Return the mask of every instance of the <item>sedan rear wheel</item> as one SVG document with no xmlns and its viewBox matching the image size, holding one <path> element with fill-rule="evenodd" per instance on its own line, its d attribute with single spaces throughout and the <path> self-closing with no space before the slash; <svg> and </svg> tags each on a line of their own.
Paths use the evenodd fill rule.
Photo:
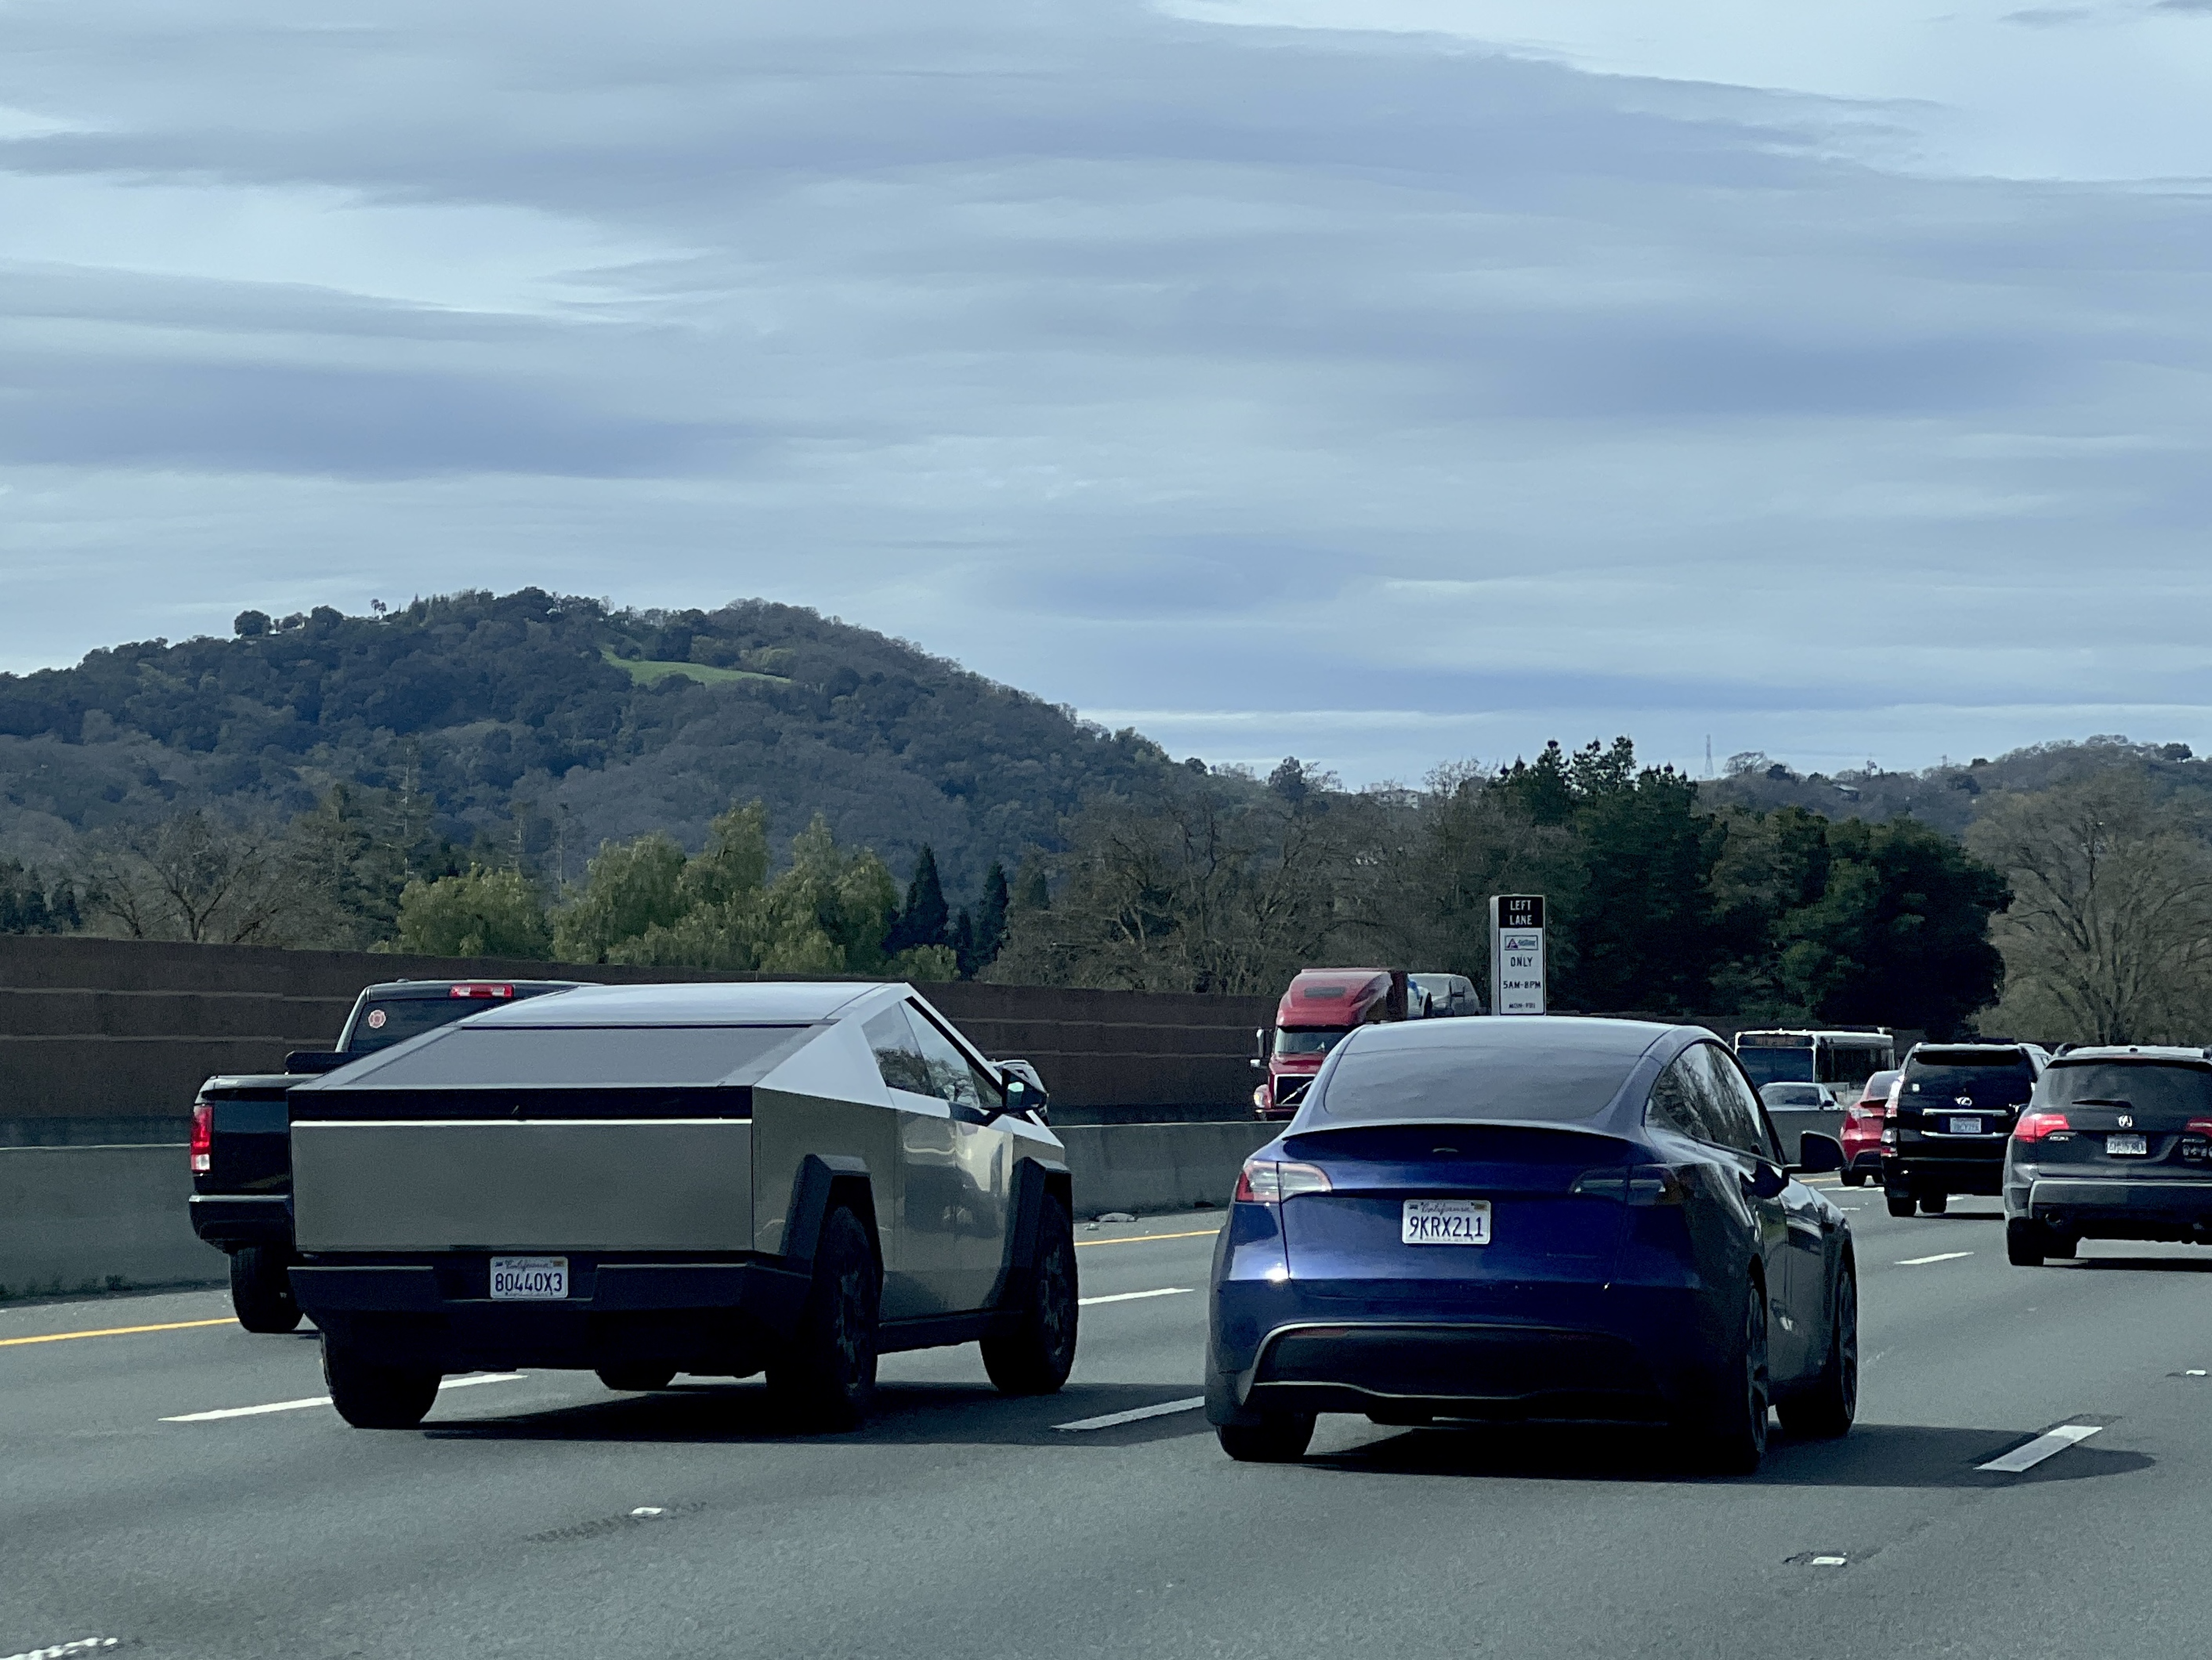
<svg viewBox="0 0 2212 1660">
<path fill-rule="evenodd" d="M 1784 1427 L 1794 1436 L 1807 1439 L 1833 1439 L 1848 1433 L 1855 1418 L 1859 1361 L 1855 1266 L 1847 1257 L 1841 1264 L 1833 1293 L 1830 1346 L 1823 1368 L 1814 1385 L 1805 1392 L 1780 1404 L 1778 1410 Z"/>
<path fill-rule="evenodd" d="M 1868 1172 L 1862 1171 L 1847 1171 L 1842 1172 L 1840 1178 L 1844 1185 L 1855 1188 L 1863 1185 L 1868 1179 Z"/>
<path fill-rule="evenodd" d="M 1316 1428 L 1315 1414 L 1263 1414 L 1257 1423 L 1247 1425 L 1223 1425 L 1217 1427 L 1218 1439 L 1224 1451 L 1235 1461 L 1258 1463 L 1291 1463 L 1303 1458 Z"/>
<path fill-rule="evenodd" d="M 1765 1452 L 1771 1395 L 1769 1368 L 1765 1299 L 1756 1281 L 1747 1284 L 1741 1332 L 1720 1373 L 1722 1398 L 1713 1403 L 1701 1437 L 1699 1462 L 1714 1475 L 1747 1475 L 1756 1470 Z"/>
</svg>

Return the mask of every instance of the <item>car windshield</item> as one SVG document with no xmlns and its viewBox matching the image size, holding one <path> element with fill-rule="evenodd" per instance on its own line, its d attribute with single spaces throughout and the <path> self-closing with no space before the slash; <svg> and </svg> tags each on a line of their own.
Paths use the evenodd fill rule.
<svg viewBox="0 0 2212 1660">
<path fill-rule="evenodd" d="M 2082 1101 L 2125 1101 L 2146 1116 L 2212 1116 L 2212 1069 L 2157 1062 L 2102 1062 L 2075 1065 L 2057 1064 L 2046 1071 L 2037 1095 L 2038 1105 L 2058 1109 Z"/>
<path fill-rule="evenodd" d="M 1932 1056 L 1917 1055 L 1905 1067 L 1901 1100 L 1904 1104 L 1947 1106 L 1965 1104 L 1979 1108 L 2003 1108 L 2026 1102 L 2033 1087 L 2034 1075 L 2026 1056 L 2016 1053 L 1938 1051 Z"/>
<path fill-rule="evenodd" d="M 1345 1029 L 1277 1028 L 1273 1052 L 1278 1056 L 1308 1056 L 1325 1054 L 1346 1035 Z"/>
<path fill-rule="evenodd" d="M 1579 1045 L 1569 1041 L 1443 1042 L 1383 1042 L 1352 1046 L 1340 1055 L 1312 1111 L 1314 1125 L 1419 1118 L 1580 1121 L 1595 1118 L 1612 1102 L 1651 1040 L 1649 1027 L 1627 1042 L 1613 1037 Z M 1400 1030 L 1413 1034 L 1485 1021 L 1423 1023 Z"/>
</svg>

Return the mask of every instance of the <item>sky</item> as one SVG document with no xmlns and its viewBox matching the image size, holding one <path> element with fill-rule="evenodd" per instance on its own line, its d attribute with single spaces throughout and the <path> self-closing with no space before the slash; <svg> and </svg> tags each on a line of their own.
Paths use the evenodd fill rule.
<svg viewBox="0 0 2212 1660">
<path fill-rule="evenodd" d="M 2212 0 L 1815 6 L 1790 0 L 749 0 L 747 4 L 471 0 L 0 0 L 0 670 L 52 666 L 120 639 L 228 632 L 233 615 L 528 585 L 640 606 L 706 607 L 750 596 L 813 606 L 1218 763 L 1300 756 L 1364 785 L 1619 733 L 1690 771 L 1753 748 L 1805 768 L 1904 767 L 2103 733 L 2211 745 Z"/>
</svg>

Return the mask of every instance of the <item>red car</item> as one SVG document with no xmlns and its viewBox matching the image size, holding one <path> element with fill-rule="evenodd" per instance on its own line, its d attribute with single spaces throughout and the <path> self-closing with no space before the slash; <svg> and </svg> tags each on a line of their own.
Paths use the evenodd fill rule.
<svg viewBox="0 0 2212 1660">
<path fill-rule="evenodd" d="M 1901 1069 L 1877 1071 L 1868 1079 L 1857 1100 L 1847 1107 L 1840 1136 L 1846 1162 L 1841 1178 L 1844 1184 L 1855 1187 L 1881 1177 L 1882 1142 L 1881 1134 L 1888 1105 L 1901 1075 Z"/>
</svg>

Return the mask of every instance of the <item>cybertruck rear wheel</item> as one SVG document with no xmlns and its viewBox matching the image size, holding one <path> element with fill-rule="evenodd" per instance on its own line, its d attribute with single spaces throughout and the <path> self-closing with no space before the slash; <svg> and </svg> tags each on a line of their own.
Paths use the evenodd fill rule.
<svg viewBox="0 0 2212 1660">
<path fill-rule="evenodd" d="M 1056 1197 L 1046 1197 L 1038 1217 L 1030 1293 L 1018 1324 L 1011 1330 L 983 1338 L 980 1348 L 988 1376 L 1000 1392 L 1017 1396 L 1048 1394 L 1059 1391 L 1070 1372 L 1076 1350 L 1079 1295 L 1072 1221 L 1066 1209 Z"/>
<path fill-rule="evenodd" d="M 359 1428 L 403 1429 L 416 1427 L 434 1403 L 442 1375 L 434 1371 L 388 1366 L 369 1360 L 355 1351 L 335 1345 L 325 1336 L 322 1347 L 324 1372 L 335 1408 L 346 1423 Z"/>
<path fill-rule="evenodd" d="M 595 1374 L 603 1385 L 611 1390 L 631 1392 L 652 1392 L 667 1388 L 676 1375 L 676 1368 L 654 1366 L 618 1366 L 596 1368 Z"/>
<path fill-rule="evenodd" d="M 283 1334 L 295 1330 L 303 1317 L 289 1283 L 289 1255 L 276 1245 L 243 1246 L 232 1253 L 228 1261 L 231 1296 L 236 1318 L 244 1330 L 260 1334 Z"/>
<path fill-rule="evenodd" d="M 799 1427 L 828 1433 L 856 1428 L 866 1415 L 876 1381 L 881 1273 L 866 1230 L 850 1209 L 841 1205 L 824 1218 L 814 1261 L 812 1281 L 797 1328 L 787 1347 L 766 1368 L 769 1396 L 784 1416 Z"/>
</svg>

